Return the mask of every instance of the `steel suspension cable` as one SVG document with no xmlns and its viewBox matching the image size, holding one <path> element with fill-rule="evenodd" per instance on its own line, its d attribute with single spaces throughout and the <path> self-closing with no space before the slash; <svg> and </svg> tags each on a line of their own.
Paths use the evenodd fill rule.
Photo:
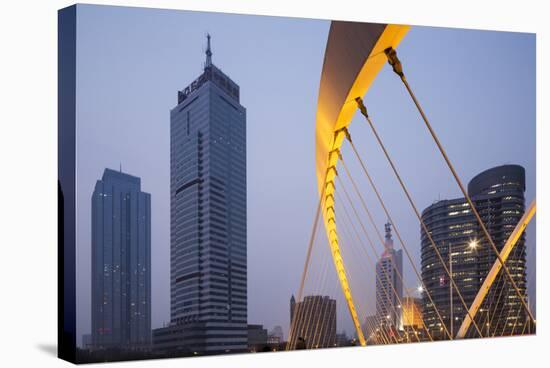
<svg viewBox="0 0 550 368">
<path fill-rule="evenodd" d="M 295 340 L 300 337 L 304 339 L 305 346 L 307 348 L 310 330 L 313 329 L 313 325 L 311 321 L 314 316 L 314 313 L 319 303 L 319 298 L 316 298 L 316 294 L 323 288 L 323 284 L 324 276 L 326 273 L 326 267 L 321 269 L 320 277 L 315 278 L 312 282 L 311 286 L 312 290 L 311 292 L 313 297 L 309 303 L 305 304 L 305 296 L 303 299 L 301 305 L 302 313 L 297 321 L 299 328 L 296 335 L 295 333 Z M 304 336 L 297 336 L 301 334 Z M 312 347 L 311 343 L 309 347 Z M 326 266 L 326 263 L 323 264 Z"/>
<path fill-rule="evenodd" d="M 395 50 L 391 47 L 385 50 L 389 63 L 392 67 L 393 71 L 399 76 L 421 116 L 429 132 L 437 146 L 461 191 L 468 202 L 470 207 L 476 218 L 484 235 L 487 239 L 497 258 L 501 264 L 510 282 L 529 316 L 533 322 L 535 321 L 520 291 L 512 277 L 508 268 L 502 258 L 494 242 L 480 216 L 475 206 L 457 173 L 439 139 L 427 118 L 420 104 L 410 86 L 403 72 L 402 64 L 398 58 Z"/>
<path fill-rule="evenodd" d="M 423 220 L 421 215 L 397 169 L 378 133 L 371 119 L 361 98 L 357 97 L 356 99 L 360 112 L 364 116 L 385 156 L 392 169 L 392 170 L 398 181 L 411 206 L 434 250 L 441 263 L 441 265 L 457 293 L 461 302 L 465 309 L 467 314 L 471 318 L 474 325 L 480 336 L 482 336 L 482 333 L 470 314 L 468 305 L 466 303 L 452 275 L 449 270 L 445 261 L 441 255 L 428 229 Z M 351 144 L 356 155 L 359 155 L 354 145 L 348 131 L 347 133 L 347 137 Z"/>
<path fill-rule="evenodd" d="M 321 274 L 317 279 L 316 291 L 311 294 L 314 296 L 312 303 L 310 315 L 306 320 L 307 321 L 305 325 L 306 327 L 304 334 L 308 339 L 311 337 L 311 342 L 310 347 L 314 349 L 314 334 L 317 332 L 313 332 L 318 329 L 319 319 L 322 317 L 322 312 L 318 319 L 315 327 L 311 320 L 315 318 L 315 311 L 318 311 L 318 306 L 321 301 L 315 296 L 322 296 L 322 291 L 324 288 L 324 283 L 327 267 L 327 262 L 322 262 L 321 270 Z M 323 260 L 327 260 L 324 257 Z M 306 344 L 307 346 L 307 339 Z"/>
<path fill-rule="evenodd" d="M 345 238 L 350 241 L 349 242 L 351 245 L 351 238 L 349 235 L 349 229 L 345 223 L 346 222 L 341 222 L 345 224 L 345 225 L 342 230 L 346 230 L 341 232 L 345 235 L 346 235 Z M 390 344 L 391 337 L 385 330 L 381 329 L 381 330 L 385 335 L 386 339 Z M 340 207 L 344 209 L 343 213 L 344 211 L 347 215 L 347 213 L 344 208 L 342 203 L 339 203 Z M 399 343 L 398 342 L 395 336 L 393 336 L 394 338 L 395 343 Z M 348 214 L 348 218 L 351 224 L 351 217 L 350 219 Z M 359 258 L 361 257 L 356 257 Z"/>
<path fill-rule="evenodd" d="M 340 202 L 340 206 L 345 214 L 349 222 L 355 233 L 356 237 L 356 238 L 360 239 L 359 233 L 357 231 L 349 214 L 344 205 Z M 370 262 L 372 268 L 373 264 L 372 257 L 371 259 L 367 252 L 365 248 L 362 248 L 364 253 L 367 255 L 367 258 Z M 348 239 L 352 239 L 349 235 L 349 227 L 346 226 L 346 232 Z M 384 290 L 387 298 L 390 299 L 390 297 L 387 290 L 385 288 Z M 392 284 L 392 288 L 396 296 L 399 298 L 395 289 Z M 376 277 L 381 284 L 381 282 L 380 278 L 375 272 L 376 276 Z M 397 316 L 397 311 L 394 306 L 394 311 Z M 397 339 L 394 339 L 396 343 L 398 343 Z M 340 197 L 339 196 L 338 193 L 336 198 Z M 351 240 L 349 241 L 352 242 Z"/>
<path fill-rule="evenodd" d="M 514 324 L 511 332 L 510 335 L 514 335 L 514 334 L 517 324 L 519 318 L 522 310 L 522 308 L 519 308 L 514 320 Z M 519 257 L 520 259 L 525 255 L 526 249 L 526 245 L 524 245 L 521 252 Z M 507 314 L 506 322 L 509 318 L 510 318 L 513 307 L 512 305 L 511 305 Z M 522 335 L 524 334 L 525 330 L 526 327 L 529 322 L 529 320 L 525 320 L 523 328 L 521 334 Z M 526 282 L 526 289 L 529 281 L 529 276 L 533 276 L 531 274 L 527 277 Z M 501 336 L 504 336 L 505 329 L 504 327 L 501 333 Z"/>
<path fill-rule="evenodd" d="M 297 297 L 298 302 L 301 300 L 305 281 L 309 265 L 312 250 L 319 222 L 319 218 L 323 207 L 324 199 L 325 186 L 323 186 L 322 192 L 318 202 L 314 221 L 310 237 L 303 270 Z M 287 344 L 286 350 L 289 350 L 289 342 L 291 342 L 293 337 L 294 331 L 295 318 L 292 319 L 289 331 L 289 340 Z"/>
<path fill-rule="evenodd" d="M 382 238 L 381 234 L 376 226 L 375 222 L 371 213 L 366 204 L 366 202 L 350 172 L 346 164 L 343 160 L 341 153 L 340 155 L 340 161 L 341 161 L 348 178 L 352 184 L 353 187 L 360 200 L 360 204 L 361 203 L 368 217 L 372 227 L 374 228 L 378 238 L 382 246 L 384 247 L 384 242 Z M 376 254 L 374 247 L 367 234 L 366 229 L 361 221 L 361 226 L 370 243 L 374 253 Z M 360 218 L 353 204 L 349 195 L 346 190 L 346 195 L 357 217 Z M 400 271 L 396 268 L 395 270 L 401 282 L 405 285 L 404 279 Z M 433 339 L 427 327 L 424 323 L 424 321 L 422 318 L 422 323 L 425 329 L 430 340 L 433 341 Z M 408 289 L 405 290 L 407 297 L 412 298 L 410 295 Z M 411 262 L 411 266 L 415 269 L 415 264 Z M 342 186 L 345 192 L 345 188 L 342 181 Z M 391 225 L 395 228 L 395 224 Z M 443 320 L 439 321 L 443 324 Z M 434 303 L 434 308 L 437 308 Z M 418 280 L 422 283 L 421 279 Z"/>
<path fill-rule="evenodd" d="M 413 265 L 413 269 L 422 287 L 429 299 L 440 321 L 443 321 L 443 319 L 439 311 L 435 306 L 433 299 L 429 290 L 424 283 L 419 273 L 405 244 L 393 220 L 372 179 L 352 140 L 348 132 L 346 130 L 346 136 L 363 170 L 367 177 L 370 184 L 390 223 L 393 227 L 396 233 L 396 235 L 406 253 L 407 257 L 412 265 Z M 446 325 L 442 322 L 441 323 L 444 330 L 447 336 L 452 340 L 453 338 L 449 332 Z"/>
<path fill-rule="evenodd" d="M 372 250 L 377 257 L 379 256 L 376 251 L 374 245 L 363 224 L 347 190 L 346 190 L 342 180 L 338 178 L 340 182 L 341 186 L 350 205 L 365 235 Z M 355 226 L 352 226 L 357 238 L 363 247 L 364 252 L 369 260 L 375 270 L 375 263 L 370 257 L 365 249 L 364 244 Z M 390 283 L 391 288 L 397 299 L 401 308 L 402 314 L 404 304 L 402 301 L 402 297 L 400 297 L 395 288 L 393 284 L 394 283 Z M 395 267 L 394 269 L 400 280 L 403 285 L 404 281 L 399 270 Z M 387 268 L 382 268 L 386 279 L 390 279 Z M 351 217 L 348 212 L 344 207 L 345 213 L 351 222 Z M 375 272 L 378 282 L 382 283 L 378 273 Z M 383 289 L 389 301 L 390 297 L 385 288 Z M 410 325 L 413 326 L 412 321 L 409 320 Z M 418 335 L 416 335 L 418 342 L 420 342 Z M 396 315 L 399 315 L 398 311 L 395 310 Z M 430 340 L 432 340 L 431 335 L 430 336 Z M 410 298 L 410 295 L 407 296 Z"/>
</svg>

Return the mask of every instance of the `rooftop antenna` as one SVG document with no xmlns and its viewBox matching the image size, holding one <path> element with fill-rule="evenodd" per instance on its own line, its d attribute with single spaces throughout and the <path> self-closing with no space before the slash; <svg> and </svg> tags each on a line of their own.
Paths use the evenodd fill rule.
<svg viewBox="0 0 550 368">
<path fill-rule="evenodd" d="M 122 165 L 120 161 L 120 170 L 119 168 L 120 172 L 121 174 L 122 172 Z"/>
<path fill-rule="evenodd" d="M 393 241 L 391 231 L 391 224 L 388 219 L 388 222 L 384 225 L 385 229 L 385 246 L 386 250 L 392 250 L 393 246 Z"/>
<path fill-rule="evenodd" d="M 207 68 L 211 66 L 212 64 L 212 60 L 211 41 L 210 43 L 211 37 L 209 33 L 207 33 L 207 42 L 206 57 L 205 68 Z"/>
</svg>

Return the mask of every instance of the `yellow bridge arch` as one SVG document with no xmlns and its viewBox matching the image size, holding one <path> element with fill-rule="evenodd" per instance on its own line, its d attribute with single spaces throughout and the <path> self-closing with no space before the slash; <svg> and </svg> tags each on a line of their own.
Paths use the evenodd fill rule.
<svg viewBox="0 0 550 368">
<path fill-rule="evenodd" d="M 400 25 L 332 21 L 330 29 L 325 54 L 320 84 L 316 118 L 316 156 L 316 171 L 320 200 L 324 205 L 322 211 L 324 223 L 335 268 L 360 344 L 366 344 L 348 280 L 344 263 L 341 255 L 334 208 L 334 198 L 336 170 L 339 150 L 345 137 L 345 131 L 357 109 L 355 98 L 364 96 L 387 60 L 384 50 L 392 46 L 395 50 L 411 26 Z"/>
</svg>

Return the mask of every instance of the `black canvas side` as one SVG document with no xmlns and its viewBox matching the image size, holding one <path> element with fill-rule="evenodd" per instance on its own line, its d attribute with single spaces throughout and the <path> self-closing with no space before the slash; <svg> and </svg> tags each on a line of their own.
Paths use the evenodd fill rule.
<svg viewBox="0 0 550 368">
<path fill-rule="evenodd" d="M 58 11 L 58 354 L 59 358 L 75 363 L 76 345 L 76 249 L 76 236 L 75 219 L 76 215 L 75 194 L 75 153 L 76 144 L 75 140 L 76 108 L 76 5 Z"/>
</svg>

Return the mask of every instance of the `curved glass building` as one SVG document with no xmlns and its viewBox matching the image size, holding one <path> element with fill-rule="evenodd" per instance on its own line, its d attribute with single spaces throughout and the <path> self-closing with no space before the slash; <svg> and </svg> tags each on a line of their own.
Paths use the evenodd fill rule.
<svg viewBox="0 0 550 368">
<path fill-rule="evenodd" d="M 466 305 L 470 306 L 488 273 L 496 259 L 496 255 L 483 233 L 465 198 L 437 201 L 422 212 L 422 218 L 442 258 L 452 275 Z M 505 165 L 489 169 L 475 176 L 468 184 L 468 193 L 481 217 L 499 252 L 525 212 L 525 169 L 518 165 Z M 422 278 L 427 290 L 423 294 L 423 319 L 434 338 L 439 339 L 448 338 L 434 307 L 430 302 L 427 292 L 429 292 L 448 331 L 455 336 L 467 312 L 456 289 L 452 288 L 447 274 L 429 239 L 421 225 L 421 268 Z M 530 331 L 531 326 L 526 326 L 527 316 L 516 292 L 503 271 L 501 271 L 475 318 L 476 323 L 484 336 L 499 336 L 525 333 Z M 506 264 L 516 284 L 525 298 L 527 294 L 526 277 L 526 249 L 524 233 L 507 260 Z M 466 337 L 479 337 L 478 333 L 472 324 Z"/>
</svg>

